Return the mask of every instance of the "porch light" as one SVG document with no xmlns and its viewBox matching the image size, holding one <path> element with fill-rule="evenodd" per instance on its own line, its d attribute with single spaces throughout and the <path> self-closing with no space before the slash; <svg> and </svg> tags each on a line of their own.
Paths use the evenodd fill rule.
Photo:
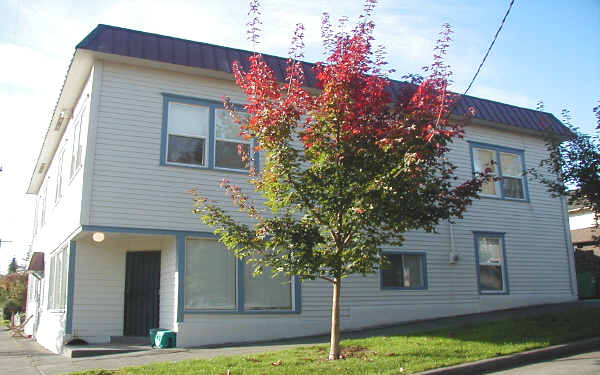
<svg viewBox="0 0 600 375">
<path fill-rule="evenodd" d="M 102 232 L 94 232 L 92 235 L 92 240 L 99 243 L 105 240 L 105 234 Z"/>
</svg>

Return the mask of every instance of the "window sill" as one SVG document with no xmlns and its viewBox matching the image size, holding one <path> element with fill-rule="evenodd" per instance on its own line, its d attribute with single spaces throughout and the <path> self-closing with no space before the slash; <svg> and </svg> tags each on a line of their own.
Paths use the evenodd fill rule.
<svg viewBox="0 0 600 375">
<path fill-rule="evenodd" d="M 506 197 L 502 197 L 490 195 L 487 195 L 479 194 L 479 197 L 483 199 L 501 200 L 504 201 L 512 201 L 519 202 L 528 203 L 530 202 L 529 199 L 510 198 Z"/>
<path fill-rule="evenodd" d="M 509 294 L 508 291 L 481 291 L 480 289 L 479 294 L 482 295 L 507 295 Z"/>
<path fill-rule="evenodd" d="M 221 315 L 225 314 L 236 315 L 282 315 L 299 314 L 301 311 L 291 310 L 247 310 L 243 311 L 231 310 L 200 310 L 186 309 L 183 314 L 190 314 L 209 315 L 214 314 Z"/>
<path fill-rule="evenodd" d="M 200 170 L 211 171 L 224 172 L 240 174 L 248 175 L 250 170 L 227 169 L 228 168 L 211 167 L 196 165 L 187 164 L 171 163 L 161 163 L 160 166 L 165 167 L 175 167 L 191 169 Z"/>
<path fill-rule="evenodd" d="M 64 313 L 66 312 L 66 309 L 49 309 L 46 311 L 53 314 L 57 314 Z"/>
<path fill-rule="evenodd" d="M 424 291 L 429 289 L 426 287 L 381 287 L 380 290 L 385 291 Z"/>
</svg>

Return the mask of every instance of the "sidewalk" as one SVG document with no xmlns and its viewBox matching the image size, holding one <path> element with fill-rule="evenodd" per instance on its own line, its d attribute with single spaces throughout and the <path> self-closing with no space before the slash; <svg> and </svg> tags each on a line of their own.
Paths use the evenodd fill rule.
<svg viewBox="0 0 600 375">
<path fill-rule="evenodd" d="M 209 358 L 221 355 L 230 355 L 247 354 L 286 349 L 301 345 L 327 344 L 329 336 L 322 336 L 272 342 L 248 344 L 213 348 L 193 348 L 161 350 L 155 349 L 130 353 L 78 358 L 67 358 L 61 355 L 56 355 L 44 349 L 31 339 L 15 338 L 10 337 L 10 332 L 0 327 L 0 374 L 16 373 L 25 375 L 36 374 L 58 374 L 96 368 L 113 369 L 128 366 L 144 365 L 157 362 L 165 362 L 199 358 Z M 469 323 L 511 318 L 516 318 L 566 310 L 578 305 L 600 306 L 600 300 L 594 300 L 532 307 L 499 311 L 494 312 L 408 323 L 348 333 L 344 334 L 342 338 L 354 338 L 378 335 L 394 335 L 411 333 L 417 331 L 424 331 Z"/>
</svg>

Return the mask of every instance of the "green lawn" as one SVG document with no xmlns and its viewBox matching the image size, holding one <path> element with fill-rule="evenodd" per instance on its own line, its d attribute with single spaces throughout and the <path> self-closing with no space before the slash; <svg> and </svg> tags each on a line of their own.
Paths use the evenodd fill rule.
<svg viewBox="0 0 600 375">
<path fill-rule="evenodd" d="M 295 374 L 406 374 L 528 350 L 600 335 L 600 308 L 575 308 L 568 312 L 517 319 L 482 323 L 413 334 L 388 336 L 379 335 L 366 338 L 346 340 L 342 342 L 345 359 L 336 361 L 327 361 L 328 346 L 323 345 L 299 347 L 294 349 L 246 356 L 226 356 L 209 359 L 190 360 L 174 363 L 159 363 L 138 367 L 130 367 L 119 370 L 95 370 L 75 373 L 88 375 L 133 374 L 227 374 L 229 370 L 231 375 Z"/>
</svg>

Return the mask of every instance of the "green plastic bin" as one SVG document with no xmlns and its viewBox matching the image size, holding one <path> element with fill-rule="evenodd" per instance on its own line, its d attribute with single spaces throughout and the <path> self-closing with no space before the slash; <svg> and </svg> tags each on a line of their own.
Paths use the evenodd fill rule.
<svg viewBox="0 0 600 375">
<path fill-rule="evenodd" d="M 167 329 L 157 328 L 153 328 L 149 330 L 150 338 L 150 343 L 153 348 L 155 345 L 155 341 L 157 333 L 163 331 L 167 331 Z"/>
<path fill-rule="evenodd" d="M 174 348 L 176 345 L 176 333 L 172 331 L 168 330 L 157 331 L 155 339 L 154 346 L 161 349 L 166 348 Z"/>
<path fill-rule="evenodd" d="M 596 296 L 596 280 L 591 272 L 581 272 L 577 274 L 578 292 L 580 299 L 588 298 L 592 298 Z"/>
</svg>

